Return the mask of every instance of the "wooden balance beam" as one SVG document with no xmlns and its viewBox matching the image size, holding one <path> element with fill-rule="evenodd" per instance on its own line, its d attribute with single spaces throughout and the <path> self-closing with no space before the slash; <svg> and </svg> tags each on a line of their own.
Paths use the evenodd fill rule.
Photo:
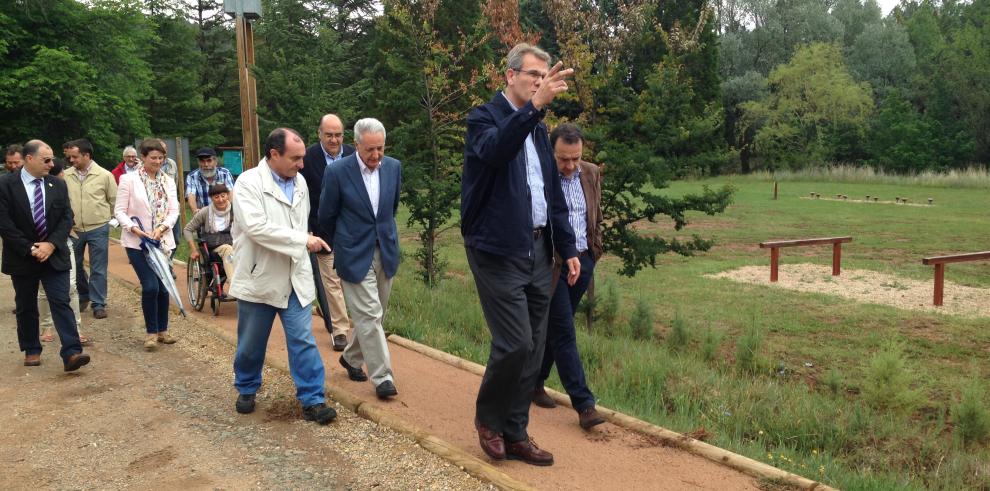
<svg viewBox="0 0 990 491">
<path fill-rule="evenodd" d="M 951 263 L 977 261 L 990 259 L 990 251 L 930 257 L 921 259 L 924 265 L 934 265 L 934 296 L 933 301 L 935 306 L 943 306 L 944 280 L 945 264 Z"/>
<path fill-rule="evenodd" d="M 836 276 L 840 275 L 841 254 L 841 244 L 853 241 L 852 236 L 844 236 L 842 237 L 818 238 L 809 239 L 768 241 L 759 243 L 759 247 L 764 249 L 769 248 L 771 252 L 770 277 L 771 282 L 778 282 L 778 273 L 780 248 L 802 246 L 832 244 L 833 248 L 833 262 L 832 275 Z"/>
</svg>

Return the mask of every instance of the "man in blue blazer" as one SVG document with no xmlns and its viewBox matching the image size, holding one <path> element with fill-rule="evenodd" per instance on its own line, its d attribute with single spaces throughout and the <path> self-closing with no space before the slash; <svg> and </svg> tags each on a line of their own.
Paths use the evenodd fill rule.
<svg viewBox="0 0 990 491">
<path fill-rule="evenodd" d="M 11 276 L 15 294 L 17 333 L 20 350 L 25 352 L 24 366 L 39 366 L 42 349 L 39 336 L 38 285 L 44 285 L 55 327 L 62 345 L 60 354 L 66 371 L 74 371 L 89 363 L 90 357 L 83 353 L 73 312 L 69 302 L 69 262 L 68 237 L 73 221 L 67 186 L 64 181 L 48 175 L 53 165 L 53 153 L 51 147 L 39 140 L 32 140 L 23 146 L 24 167 L 0 178 L 0 236 L 3 240 L 2 272 Z"/>
<path fill-rule="evenodd" d="M 354 153 L 354 147 L 343 143 L 343 123 L 336 114 L 326 114 L 321 118 L 318 129 L 319 141 L 307 149 L 304 159 L 304 166 L 300 173 L 305 179 L 310 190 L 309 197 L 311 206 L 308 224 L 309 231 L 315 235 L 321 235 L 318 228 L 318 212 L 323 183 L 324 172 L 330 164 Z M 348 317 L 340 280 L 333 268 L 335 256 L 332 252 L 315 252 L 314 271 L 318 271 L 317 287 L 324 292 L 328 305 L 321 304 L 321 308 L 327 308 L 330 312 L 323 312 L 324 317 L 331 320 L 330 327 L 333 342 L 332 346 L 335 351 L 343 351 L 347 343 L 347 335 L 350 330 L 350 321 Z"/>
<path fill-rule="evenodd" d="M 360 381 L 368 380 L 360 365 L 366 364 L 378 398 L 385 399 L 397 395 L 387 344 L 382 324 L 399 258 L 398 236 L 395 216 L 398 208 L 401 183 L 401 166 L 399 161 L 384 155 L 385 127 L 374 117 L 358 120 L 354 128 L 356 153 L 333 163 L 325 169 L 319 209 L 319 227 L 324 239 L 330 244 L 335 254 L 335 269 L 342 282 L 345 300 L 355 332 L 339 360 L 351 380 Z"/>
</svg>

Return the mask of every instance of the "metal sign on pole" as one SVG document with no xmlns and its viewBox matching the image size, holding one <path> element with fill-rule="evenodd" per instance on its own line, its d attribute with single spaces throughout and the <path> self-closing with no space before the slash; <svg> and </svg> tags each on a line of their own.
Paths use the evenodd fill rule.
<svg viewBox="0 0 990 491">
<path fill-rule="evenodd" d="M 256 166 L 260 156 L 260 138 L 257 113 L 257 95 L 256 82 L 250 68 L 255 64 L 254 56 L 254 47 L 251 20 L 260 18 L 261 12 L 260 0 L 224 0 L 224 12 L 235 18 L 241 113 L 243 148 L 243 169 L 247 170 Z"/>
</svg>

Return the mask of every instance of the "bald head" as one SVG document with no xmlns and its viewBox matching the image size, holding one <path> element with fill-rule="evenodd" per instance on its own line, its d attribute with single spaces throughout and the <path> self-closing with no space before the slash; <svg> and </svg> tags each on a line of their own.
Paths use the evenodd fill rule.
<svg viewBox="0 0 990 491">
<path fill-rule="evenodd" d="M 40 178 L 48 174 L 53 165 L 53 152 L 50 146 L 40 140 L 31 140 L 24 145 L 23 150 L 23 154 L 24 160 L 23 169 L 35 178 Z"/>
<path fill-rule="evenodd" d="M 326 153 L 334 157 L 340 156 L 343 139 L 343 124 L 341 119 L 335 114 L 326 114 L 321 118 L 319 126 L 318 134 L 321 145 Z"/>
</svg>

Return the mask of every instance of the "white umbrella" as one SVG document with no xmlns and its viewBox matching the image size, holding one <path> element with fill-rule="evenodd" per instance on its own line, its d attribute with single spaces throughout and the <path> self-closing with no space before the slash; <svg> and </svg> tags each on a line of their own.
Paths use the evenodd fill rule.
<svg viewBox="0 0 990 491">
<path fill-rule="evenodd" d="M 166 289 L 178 307 L 181 315 L 186 318 L 186 313 L 176 284 L 170 269 L 168 257 L 162 249 L 160 241 L 151 239 L 146 237 L 141 237 L 141 247 L 149 265 Z M 143 232 L 144 230 L 139 220 L 135 217 L 130 217 Z"/>
</svg>

